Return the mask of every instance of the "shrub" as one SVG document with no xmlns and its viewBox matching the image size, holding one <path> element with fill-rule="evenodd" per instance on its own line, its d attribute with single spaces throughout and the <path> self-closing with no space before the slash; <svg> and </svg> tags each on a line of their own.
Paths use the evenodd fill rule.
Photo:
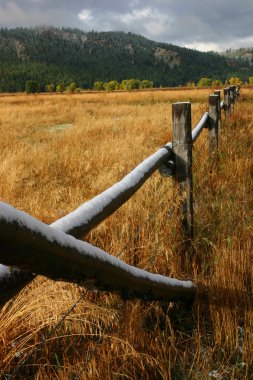
<svg viewBox="0 0 253 380">
<path fill-rule="evenodd" d="M 153 82 L 148 80 L 142 80 L 141 83 L 140 88 L 153 88 Z"/>
<path fill-rule="evenodd" d="M 121 83 L 120 88 L 123 90 L 132 90 L 142 88 L 141 85 L 142 82 L 138 79 L 126 79 L 128 80 L 123 80 Z"/>
<path fill-rule="evenodd" d="M 104 83 L 101 81 L 96 81 L 95 83 L 94 81 L 93 88 L 95 91 L 100 91 L 104 89 Z"/>
<path fill-rule="evenodd" d="M 76 83 L 75 82 L 71 82 L 70 84 L 66 89 L 66 91 L 70 93 L 74 93 L 75 92 L 77 87 L 76 88 Z"/>
<path fill-rule="evenodd" d="M 118 90 L 120 87 L 119 83 L 115 80 L 103 84 L 105 90 L 107 91 L 111 91 Z"/>
<path fill-rule="evenodd" d="M 53 93 L 55 89 L 55 85 L 51 83 L 51 84 L 46 85 L 45 87 L 45 91 L 48 92 Z"/>
<path fill-rule="evenodd" d="M 64 83 L 59 83 L 58 85 L 57 83 L 56 90 L 58 92 L 63 93 L 65 89 L 65 87 Z"/>
<path fill-rule="evenodd" d="M 200 79 L 197 85 L 199 86 L 197 87 L 206 87 L 211 86 L 211 79 L 206 77 L 204 77 Z"/>
</svg>

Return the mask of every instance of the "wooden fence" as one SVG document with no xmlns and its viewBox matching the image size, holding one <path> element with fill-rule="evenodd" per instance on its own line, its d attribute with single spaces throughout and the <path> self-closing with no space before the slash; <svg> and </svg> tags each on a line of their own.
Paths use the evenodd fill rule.
<svg viewBox="0 0 253 380">
<path fill-rule="evenodd" d="M 92 289 L 98 289 L 118 292 L 125 298 L 131 298 L 135 297 L 152 300 L 190 300 L 194 298 L 196 291 L 196 286 L 190 281 L 183 281 L 148 272 L 129 265 L 96 247 L 78 239 L 86 234 L 109 216 L 130 198 L 158 168 L 162 176 L 173 176 L 179 185 L 182 214 L 183 212 L 182 225 L 188 243 L 193 237 L 194 228 L 193 213 L 192 160 L 192 147 L 204 128 L 208 129 L 209 152 L 211 156 L 218 147 L 218 137 L 222 128 L 221 119 L 221 110 L 225 110 L 225 115 L 230 115 L 233 109 L 236 98 L 239 94 L 239 87 L 233 86 L 224 89 L 224 100 L 221 101 L 220 90 L 209 96 L 209 110 L 202 117 L 196 127 L 192 131 L 191 120 L 191 103 L 173 103 L 172 108 L 173 140 L 146 159 L 120 181 L 99 195 L 84 204 L 74 211 L 49 226 L 3 202 L 0 202 L 0 262 L 3 264 L 0 269 L 0 280 L 1 302 L 8 300 L 23 286 L 34 277 L 34 273 L 43 275 L 54 280 L 63 280 L 80 284 Z M 19 269 L 12 270 L 4 266 L 11 266 Z"/>
</svg>

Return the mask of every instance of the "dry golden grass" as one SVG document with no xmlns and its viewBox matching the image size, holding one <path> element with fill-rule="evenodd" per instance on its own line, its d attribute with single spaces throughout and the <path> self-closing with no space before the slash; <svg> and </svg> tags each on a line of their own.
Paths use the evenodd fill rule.
<svg viewBox="0 0 253 380">
<path fill-rule="evenodd" d="M 252 231 L 252 182 L 253 172 L 252 153 L 253 97 L 250 89 L 244 89 L 233 116 L 223 122 L 224 128 L 220 138 L 219 151 L 212 159 L 207 156 L 207 132 L 203 133 L 197 142 L 194 151 L 195 236 L 194 245 L 195 257 L 192 263 L 188 262 L 187 271 L 182 272 L 180 250 L 182 242 L 176 217 L 177 201 L 171 179 L 163 179 L 156 172 L 131 200 L 87 236 L 89 241 L 132 264 L 155 272 L 180 278 L 191 278 L 207 291 L 196 298 L 194 306 L 130 301 L 123 302 L 115 295 L 88 292 L 57 330 L 50 333 L 83 292 L 79 286 L 47 280 L 39 276 L 13 300 L 4 306 L 0 313 L 0 369 L 2 376 L 12 373 L 28 354 L 33 353 L 14 378 L 55 379 L 207 379 L 209 371 L 216 370 L 220 379 L 253 379 L 253 316 L 252 287 L 253 283 L 252 260 L 253 256 Z M 0 199 L 31 214 L 47 223 L 51 223 L 110 186 L 125 175 L 137 164 L 171 139 L 171 102 L 192 100 L 193 127 L 206 109 L 209 90 L 132 93 L 62 95 L 0 96 L 1 176 Z M 59 131 L 56 125 L 73 125 Z"/>
</svg>

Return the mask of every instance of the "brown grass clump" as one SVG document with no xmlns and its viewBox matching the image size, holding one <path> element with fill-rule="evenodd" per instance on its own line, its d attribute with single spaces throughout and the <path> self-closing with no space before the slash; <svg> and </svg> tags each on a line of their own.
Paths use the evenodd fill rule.
<svg viewBox="0 0 253 380">
<path fill-rule="evenodd" d="M 75 285 L 51 281 L 39 276 L 0 310 L 0 376 L 7 379 L 9 374 L 18 379 L 183 379 L 253 379 L 253 371 L 252 246 L 253 167 L 252 156 L 252 91 L 245 88 L 231 118 L 224 120 L 217 153 L 211 159 L 207 153 L 207 134 L 205 130 L 193 147 L 195 216 L 194 260 L 187 263 L 188 273 L 182 272 L 179 248 L 182 242 L 176 217 L 177 199 L 172 180 L 162 178 L 156 172 L 131 200 L 87 236 L 90 242 L 136 266 L 169 276 L 193 279 L 202 291 L 192 305 L 157 303 L 145 303 L 137 300 L 123 301 L 116 295 L 88 292 Z M 119 180 L 141 161 L 171 139 L 171 102 L 191 100 L 193 127 L 207 109 L 208 90 L 132 93 L 60 95 L 0 96 L 1 174 L 0 198 L 50 224 Z"/>
</svg>

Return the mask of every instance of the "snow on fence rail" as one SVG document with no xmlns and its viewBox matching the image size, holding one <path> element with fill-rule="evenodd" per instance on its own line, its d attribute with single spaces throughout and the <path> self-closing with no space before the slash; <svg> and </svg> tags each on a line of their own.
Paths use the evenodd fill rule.
<svg viewBox="0 0 253 380">
<path fill-rule="evenodd" d="M 92 286 L 104 290 L 118 291 L 123 297 L 136 297 L 150 299 L 163 299 L 168 300 L 193 298 L 196 290 L 194 284 L 188 281 L 182 281 L 151 273 L 128 265 L 96 247 L 76 239 L 81 237 L 104 220 L 129 199 L 158 168 L 162 176 L 172 176 L 179 185 L 179 190 L 183 215 L 182 220 L 182 226 L 188 243 L 193 237 L 193 200 L 192 177 L 192 146 L 204 128 L 208 128 L 209 153 L 213 154 L 218 145 L 218 137 L 221 127 L 221 109 L 229 116 L 236 98 L 239 94 L 239 87 L 233 86 L 224 90 L 224 102 L 220 98 L 220 91 L 215 91 L 214 95 L 209 95 L 209 110 L 202 117 L 196 127 L 192 131 L 191 122 L 191 103 L 176 103 L 172 104 L 173 130 L 173 142 L 167 144 L 145 160 L 120 181 L 99 195 L 84 204 L 74 211 L 48 226 L 28 215 L 0 201 L 0 260 L 3 265 L 0 266 L 0 280 L 1 302 L 8 300 L 24 285 L 34 277 L 33 273 L 41 274 L 56 280 L 65 280 Z M 11 271 L 5 265 L 19 268 Z"/>
<path fill-rule="evenodd" d="M 51 224 L 52 227 L 57 228 L 74 236 L 79 237 L 86 234 L 109 216 L 128 200 L 160 166 L 172 156 L 172 145 L 169 143 L 160 149 L 155 153 L 146 159 L 120 181 L 111 187 L 78 208 L 64 217 Z"/>
<path fill-rule="evenodd" d="M 77 239 L 41 222 L 29 215 L 1 201 L 0 206 L 0 237 L 1 243 L 0 252 L 2 263 L 9 265 L 14 265 L 22 269 L 29 270 L 55 280 L 73 281 L 93 288 L 112 291 L 117 291 L 124 297 L 135 297 L 153 300 L 165 299 L 192 298 L 194 293 L 194 284 L 190 281 L 182 281 L 151 273 L 129 265 L 119 259 L 88 243 Z"/>
</svg>

